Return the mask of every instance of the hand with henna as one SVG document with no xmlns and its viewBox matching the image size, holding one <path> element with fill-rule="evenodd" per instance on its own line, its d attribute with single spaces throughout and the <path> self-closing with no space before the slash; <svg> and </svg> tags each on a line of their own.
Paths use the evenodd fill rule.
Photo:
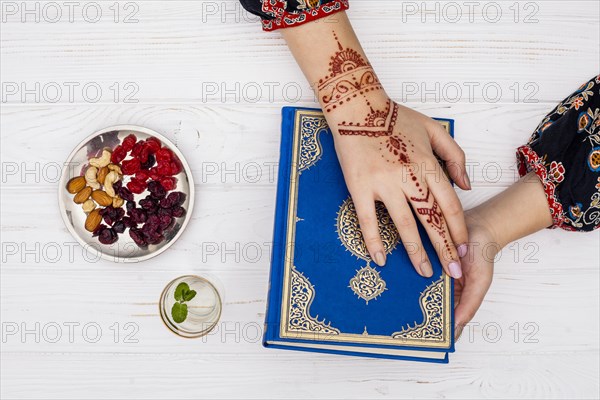
<svg viewBox="0 0 600 400">
<path fill-rule="evenodd" d="M 466 254 L 468 235 L 462 208 L 455 192 L 434 153 L 444 160 L 450 177 L 461 189 L 470 189 L 469 179 L 466 173 L 464 153 L 439 123 L 422 114 L 396 103 L 388 97 L 360 45 L 344 12 L 317 21 L 281 31 L 308 80 L 312 83 L 333 134 L 337 153 L 347 185 L 355 205 L 364 239 L 372 259 L 380 266 L 385 265 L 385 250 L 380 237 L 375 208 L 376 200 L 384 203 L 394 222 L 415 269 L 421 276 L 430 277 L 433 273 L 431 264 L 423 247 L 411 208 L 424 227 L 435 248 L 445 272 L 456 279 L 462 276 L 460 258 Z"/>
</svg>

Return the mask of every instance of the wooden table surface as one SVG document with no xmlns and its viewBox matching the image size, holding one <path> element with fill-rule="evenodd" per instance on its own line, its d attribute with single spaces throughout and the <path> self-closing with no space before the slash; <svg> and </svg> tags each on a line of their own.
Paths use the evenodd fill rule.
<svg viewBox="0 0 600 400">
<path fill-rule="evenodd" d="M 75 2 L 71 9 L 62 2 L 2 2 L 1 45 L 2 264 L 1 269 L 1 394 L 3 398 L 391 398 L 401 397 L 454 398 L 599 398 L 599 233 L 580 234 L 547 229 L 510 245 L 498 256 L 494 283 L 481 309 L 446 366 L 263 349 L 260 338 L 265 311 L 273 224 L 281 106 L 288 105 L 317 106 L 313 96 L 279 34 L 262 32 L 256 18 L 243 11 L 237 1 L 143 1 L 127 2 Z M 573 90 L 600 71 L 599 1 L 402 2 L 378 0 L 352 0 L 349 14 L 366 51 L 390 95 L 429 115 L 456 119 L 456 139 L 467 153 L 474 188 L 471 192 L 458 191 L 466 209 L 499 192 L 516 180 L 515 147 L 525 142 L 542 117 Z M 95 259 L 74 241 L 62 223 L 57 205 L 58 174 L 68 154 L 84 137 L 101 128 L 118 124 L 137 124 L 157 130 L 174 141 L 190 162 L 196 182 L 196 202 L 191 222 L 181 238 L 166 253 L 145 263 L 123 265 Z M 163 326 L 156 308 L 161 289 L 174 277 L 191 273 L 206 276 L 218 285 L 225 305 L 218 329 L 205 339 L 189 340 L 178 338 Z"/>
</svg>

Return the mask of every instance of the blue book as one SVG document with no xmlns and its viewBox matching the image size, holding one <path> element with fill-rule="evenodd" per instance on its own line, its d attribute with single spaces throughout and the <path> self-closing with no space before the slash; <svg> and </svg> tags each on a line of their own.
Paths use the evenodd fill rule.
<svg viewBox="0 0 600 400">
<path fill-rule="evenodd" d="M 268 347 L 359 356 L 404 359 L 448 363 L 448 353 L 454 351 L 453 282 L 443 271 L 432 245 L 423 228 L 419 227 L 424 246 L 432 262 L 433 274 L 431 278 L 420 277 L 414 269 L 383 203 L 376 204 L 382 238 L 388 254 L 386 266 L 381 268 L 370 259 L 359 227 L 355 209 L 345 184 L 335 151 L 332 135 L 321 110 L 285 106 L 282 112 L 282 132 L 273 248 L 268 302 L 265 325 L 264 345 Z M 452 136 L 453 120 L 439 120 Z"/>
</svg>

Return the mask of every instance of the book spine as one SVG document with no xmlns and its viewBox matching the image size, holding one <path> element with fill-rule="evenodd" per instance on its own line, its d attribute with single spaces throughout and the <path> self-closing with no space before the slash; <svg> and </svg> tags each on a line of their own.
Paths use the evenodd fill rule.
<svg viewBox="0 0 600 400">
<path fill-rule="evenodd" d="M 291 163 L 291 155 L 293 143 L 293 124 L 295 117 L 295 107 L 283 107 L 282 112 L 282 130 L 278 174 L 277 194 L 274 221 L 274 230 L 272 248 L 271 264 L 268 288 L 267 307 L 265 318 L 263 343 L 266 347 L 268 341 L 278 337 L 281 305 L 282 276 L 285 260 L 287 217 L 286 219 L 289 203 L 289 186 Z"/>
</svg>

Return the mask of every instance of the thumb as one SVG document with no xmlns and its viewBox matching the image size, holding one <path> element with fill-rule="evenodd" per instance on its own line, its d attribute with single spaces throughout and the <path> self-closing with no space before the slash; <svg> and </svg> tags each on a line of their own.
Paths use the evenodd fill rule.
<svg viewBox="0 0 600 400">
<path fill-rule="evenodd" d="M 455 309 L 455 340 L 457 340 L 466 324 L 470 322 L 481 305 L 490 285 L 483 282 L 471 281 L 465 280 L 460 299 L 458 304 Z"/>
<path fill-rule="evenodd" d="M 434 152 L 444 161 L 451 179 L 463 190 L 471 190 L 471 185 L 469 177 L 466 170 L 466 160 L 464 151 L 438 122 L 434 121 L 428 128 L 431 146 Z"/>
</svg>

